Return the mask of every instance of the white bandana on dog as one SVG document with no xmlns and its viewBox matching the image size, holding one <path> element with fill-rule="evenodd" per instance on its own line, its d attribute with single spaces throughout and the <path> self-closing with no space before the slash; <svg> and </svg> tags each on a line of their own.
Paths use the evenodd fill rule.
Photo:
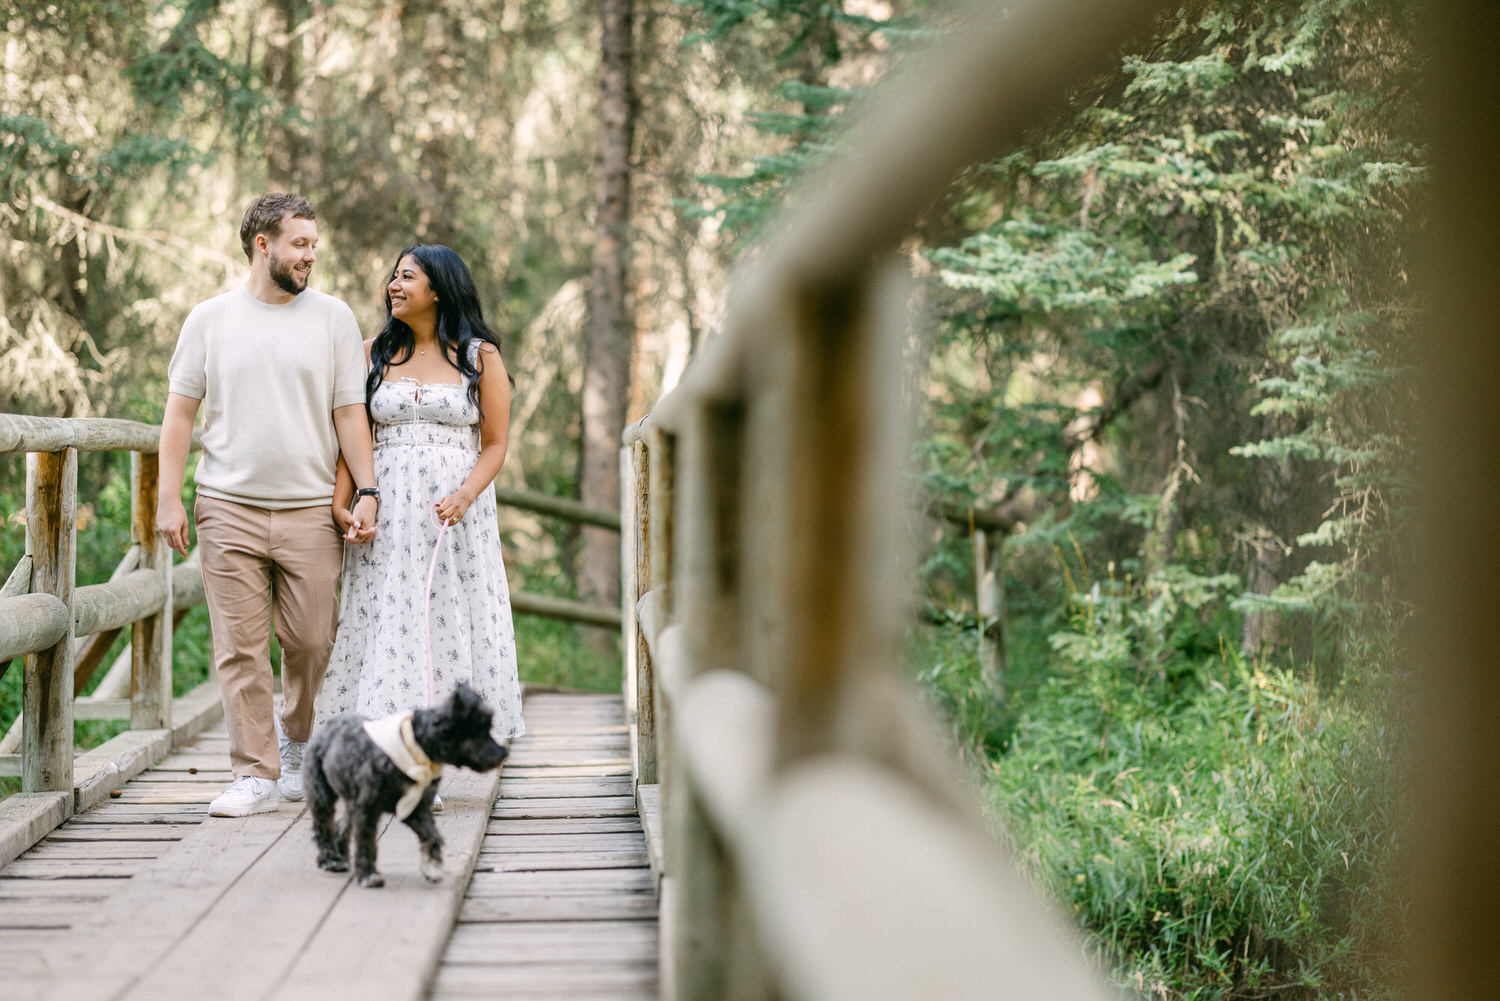
<svg viewBox="0 0 1500 1001">
<path fill-rule="evenodd" d="M 412 726 L 412 711 L 366 722 L 362 726 L 372 741 L 387 754 L 400 771 L 416 783 L 403 794 L 396 806 L 395 817 L 403 821 L 415 808 L 429 784 L 440 775 L 441 765 L 433 762 L 415 741 Z"/>
</svg>

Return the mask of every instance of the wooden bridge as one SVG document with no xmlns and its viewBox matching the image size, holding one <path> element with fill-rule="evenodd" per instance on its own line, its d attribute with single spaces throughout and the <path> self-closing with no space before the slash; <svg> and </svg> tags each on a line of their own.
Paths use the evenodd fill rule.
<svg viewBox="0 0 1500 1001">
<path fill-rule="evenodd" d="M 528 734 L 515 742 L 503 775 L 451 774 L 444 779 L 445 809 L 437 818 L 447 844 L 447 876 L 434 887 L 419 876 L 416 840 L 401 824 L 390 825 L 380 838 L 385 889 L 366 892 L 315 867 L 308 810 L 290 802 L 274 813 L 232 820 L 206 819 L 207 804 L 229 780 L 227 736 L 217 726 L 194 738 L 90 809 L 70 819 L 0 871 L 0 970 L 5 970 L 6 998 L 270 999 L 360 997 L 546 997 L 642 999 L 658 997 L 656 882 L 631 786 L 629 736 L 619 696 L 531 692 L 527 698 Z"/>
<path fill-rule="evenodd" d="M 156 430 L 126 422 L 0 417 L 0 453 L 28 453 L 28 554 L 0 593 L 0 664 L 26 656 L 20 755 L 0 760 L 26 790 L 0 803 L 0 978 L 6 999 L 196 997 L 844 999 L 1101 998 L 1107 994 L 1062 923 L 1027 893 L 957 783 L 951 754 L 895 665 L 908 599 L 899 545 L 903 486 L 902 352 L 910 327 L 904 270 L 894 252 L 915 219 L 960 168 L 1006 147 L 1163 5 L 1158 0 L 1085 0 L 1072 4 L 980 5 L 968 29 L 878 101 L 847 152 L 804 192 L 739 284 L 726 326 L 649 416 L 624 432 L 625 670 L 621 697 L 528 692 L 528 732 L 498 778 L 458 774 L 445 789 L 449 874 L 437 888 L 418 884 L 414 841 L 399 825 L 383 834 L 384 891 L 362 891 L 316 868 L 303 810 L 207 822 L 202 807 L 227 777 L 211 688 L 171 699 L 171 620 L 201 587 L 191 563 L 174 565 L 152 532 Z M 1496 809 L 1492 590 L 1450 574 L 1430 598 L 1451 615 L 1429 661 L 1436 725 L 1425 736 L 1426 805 L 1415 961 L 1425 997 L 1470 998 L 1492 994 Z M 1434 159 L 1449 181 L 1436 201 L 1443 289 L 1435 319 L 1436 408 L 1454 436 L 1436 452 L 1450 471 L 1500 461 L 1496 347 L 1465 332 L 1494 327 L 1500 304 L 1484 236 L 1496 229 L 1495 134 L 1464 117 L 1493 111 L 1495 20 L 1481 0 L 1438 5 L 1474 15 L 1442 42 Z M 73 586 L 76 451 L 129 449 L 135 456 L 134 551 L 110 584 Z M 1442 553 L 1457 564 L 1500 553 L 1496 496 L 1451 475 L 1434 502 Z M 132 629 L 128 693 L 105 706 L 75 701 L 75 685 L 100 659 L 98 635 Z M 129 733 L 75 757 L 73 719 L 111 713 L 131 719 Z"/>
</svg>

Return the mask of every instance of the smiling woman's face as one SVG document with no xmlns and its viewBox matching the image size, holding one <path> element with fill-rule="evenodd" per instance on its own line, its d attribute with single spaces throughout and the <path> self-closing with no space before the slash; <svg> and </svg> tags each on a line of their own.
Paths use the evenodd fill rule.
<svg viewBox="0 0 1500 1001">
<path fill-rule="evenodd" d="M 391 315 L 410 325 L 413 319 L 436 312 L 437 297 L 431 288 L 428 277 L 413 255 L 407 254 L 400 260 L 388 284 Z"/>
</svg>

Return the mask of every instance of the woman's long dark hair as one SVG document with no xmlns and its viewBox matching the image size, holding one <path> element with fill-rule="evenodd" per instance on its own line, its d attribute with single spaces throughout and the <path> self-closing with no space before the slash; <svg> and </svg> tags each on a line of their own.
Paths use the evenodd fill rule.
<svg viewBox="0 0 1500 1001">
<path fill-rule="evenodd" d="M 469 358 L 471 345 L 477 340 L 487 342 L 500 349 L 499 337 L 486 323 L 470 271 L 457 253 L 447 246 L 424 244 L 403 248 L 390 272 L 384 293 L 387 312 L 385 323 L 371 345 L 370 368 L 366 384 L 367 408 L 390 366 L 403 364 L 411 358 L 416 346 L 412 329 L 391 314 L 389 285 L 403 259 L 409 255 L 415 258 L 437 298 L 436 334 L 439 346 L 450 359 L 455 361 L 466 385 L 469 400 L 479 409 L 479 374 L 483 367 L 482 353 L 476 351 L 474 359 Z"/>
</svg>

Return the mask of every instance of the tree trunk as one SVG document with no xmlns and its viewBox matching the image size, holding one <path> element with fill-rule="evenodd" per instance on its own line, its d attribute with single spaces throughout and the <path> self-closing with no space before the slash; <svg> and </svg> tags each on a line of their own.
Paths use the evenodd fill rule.
<svg viewBox="0 0 1500 1001">
<path fill-rule="evenodd" d="M 1285 544 L 1274 527 L 1279 513 L 1285 511 L 1290 501 L 1292 472 L 1289 460 L 1283 459 L 1277 462 L 1267 462 L 1260 478 L 1262 522 L 1251 541 L 1253 556 L 1247 575 L 1247 590 L 1252 594 L 1268 596 L 1283 582 L 1288 551 Z M 1282 614 L 1273 607 L 1251 609 L 1245 614 L 1242 631 L 1241 652 L 1248 658 L 1254 659 L 1277 647 L 1284 639 Z M 1287 429 L 1272 427 L 1265 437 L 1280 436 Z"/>
<path fill-rule="evenodd" d="M 278 114 L 272 118 L 266 145 L 267 180 L 273 190 L 298 191 L 303 181 L 301 165 L 305 151 L 303 138 L 291 123 L 291 117 L 298 106 L 300 70 L 296 56 L 298 43 L 297 30 L 302 0 L 271 0 L 262 11 L 263 32 L 267 46 L 264 61 L 264 74 L 267 86 L 279 105 Z"/>
<path fill-rule="evenodd" d="M 618 440 L 625 422 L 632 342 L 631 317 L 626 299 L 629 240 L 630 159 L 635 119 L 632 79 L 633 0 L 601 0 L 603 30 L 594 195 L 596 211 L 588 322 L 585 331 L 585 370 L 583 395 L 580 497 L 587 504 L 616 511 L 619 505 Z M 619 537 L 609 530 L 584 527 L 578 589 L 583 599 L 611 606 L 619 602 Z"/>
</svg>

